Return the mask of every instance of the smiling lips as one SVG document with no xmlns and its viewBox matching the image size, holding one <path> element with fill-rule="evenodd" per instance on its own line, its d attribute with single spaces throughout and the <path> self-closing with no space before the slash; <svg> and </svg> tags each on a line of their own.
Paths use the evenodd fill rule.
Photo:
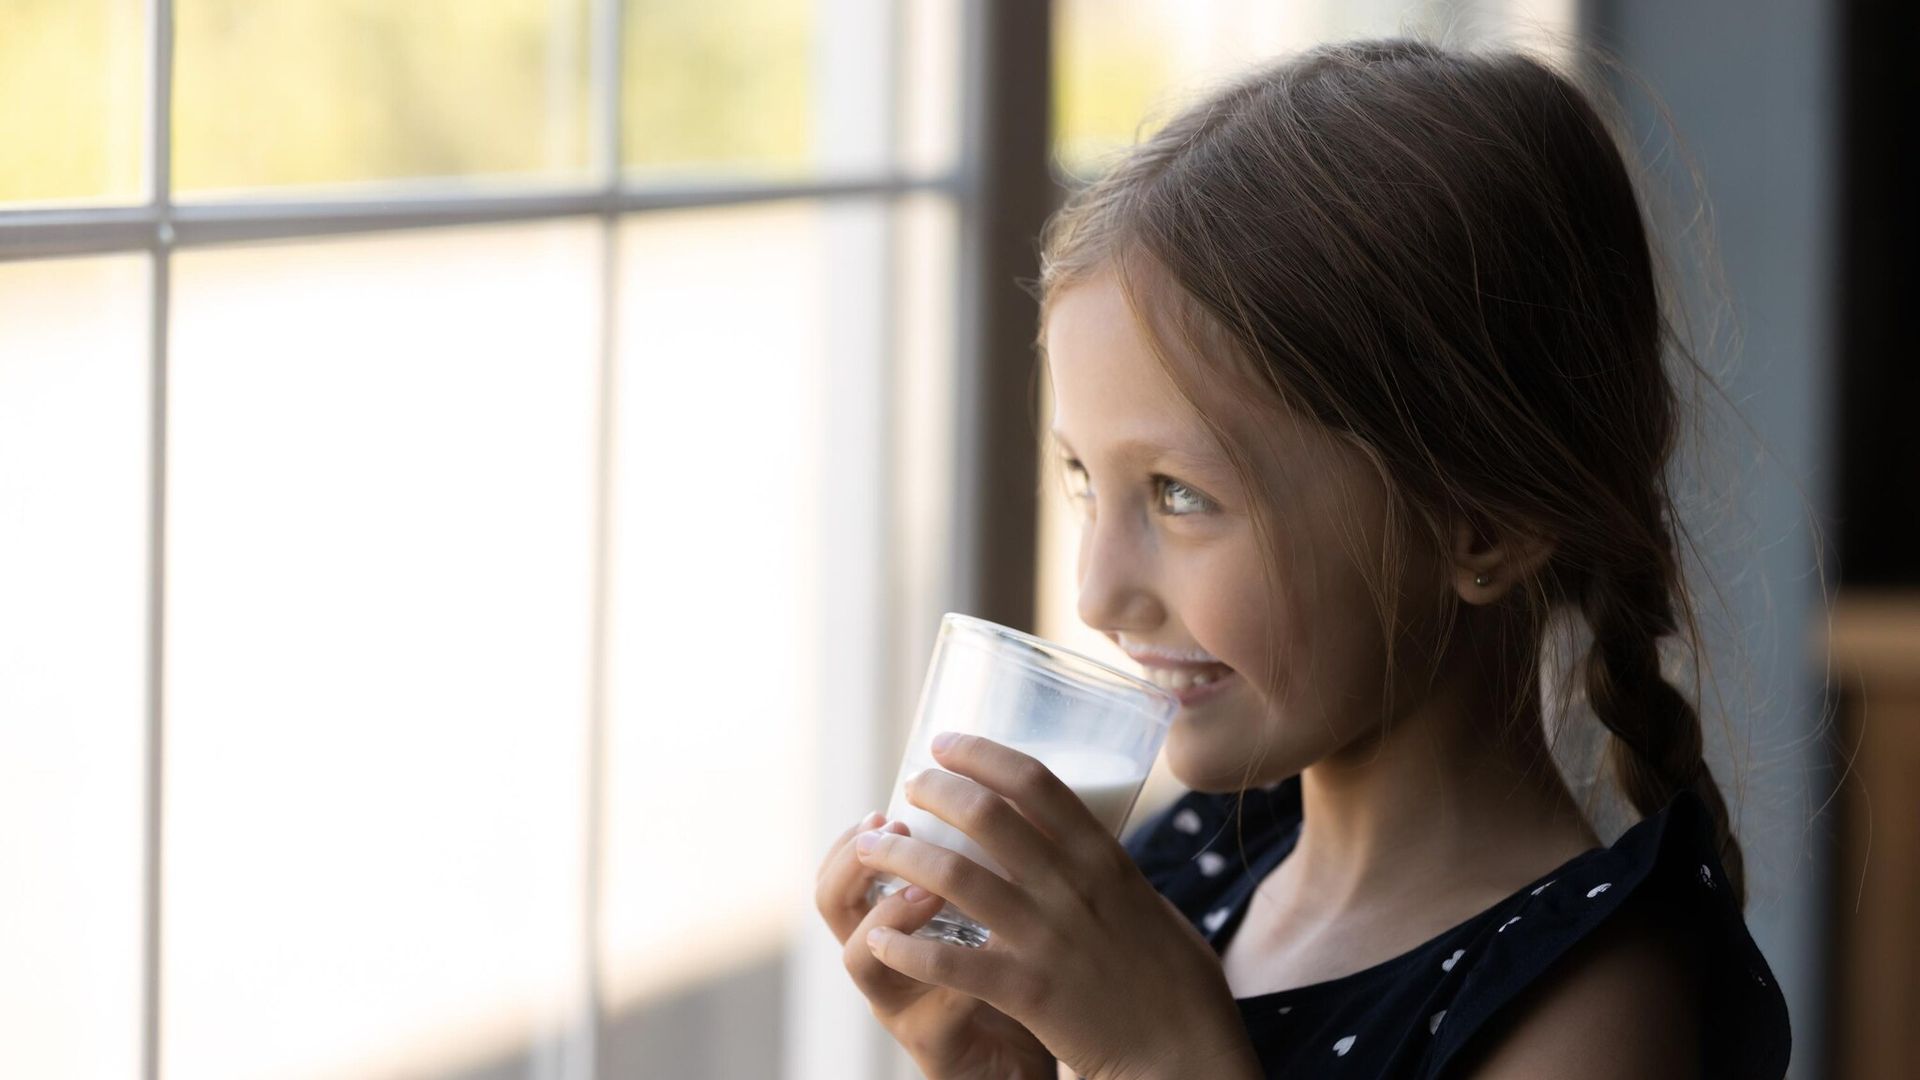
<svg viewBox="0 0 1920 1080">
<path fill-rule="evenodd" d="M 1171 668 L 1150 666 L 1145 669 L 1145 678 L 1173 693 L 1183 705 L 1191 705 L 1216 695 L 1223 686 L 1231 683 L 1236 673 L 1225 665 L 1214 664 L 1196 668 L 1192 667 Z"/>
<path fill-rule="evenodd" d="M 1185 665 L 1177 667 L 1145 665 L 1145 678 L 1166 689 L 1177 691 L 1184 690 L 1191 686 L 1205 686 L 1229 674 L 1232 670 L 1223 664 Z"/>
</svg>

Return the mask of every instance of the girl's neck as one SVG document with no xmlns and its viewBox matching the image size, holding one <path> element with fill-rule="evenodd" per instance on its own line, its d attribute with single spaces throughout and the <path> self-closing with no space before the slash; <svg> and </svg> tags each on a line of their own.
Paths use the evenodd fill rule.
<svg viewBox="0 0 1920 1080">
<path fill-rule="evenodd" d="M 1302 774 L 1303 825 L 1298 843 L 1282 865 L 1290 897 L 1314 916 L 1331 917 L 1439 889 L 1493 890 L 1518 888 L 1571 856 L 1601 845 L 1546 750 L 1538 693 L 1527 693 L 1519 716 L 1508 717 L 1515 698 L 1483 676 L 1481 664 L 1454 664 L 1455 674 L 1375 737 L 1308 766 Z"/>
</svg>

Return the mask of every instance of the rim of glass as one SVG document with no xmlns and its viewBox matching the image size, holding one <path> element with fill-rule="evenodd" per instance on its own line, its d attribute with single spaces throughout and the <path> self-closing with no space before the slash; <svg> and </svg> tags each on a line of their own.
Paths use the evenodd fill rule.
<svg viewBox="0 0 1920 1080">
<path fill-rule="evenodd" d="M 990 638 L 1008 639 L 1060 660 L 1067 670 L 1081 669 L 1082 673 L 1120 681 L 1121 687 L 1092 685 L 1080 681 L 1071 684 L 1075 690 L 1096 695 L 1140 713 L 1161 726 L 1169 726 L 1179 706 L 1179 699 L 1169 691 L 1149 681 L 1062 645 L 987 619 L 956 612 L 943 614 L 943 624 L 979 632 Z M 1001 655 L 1036 672 L 1058 679 L 1060 674 L 1016 653 L 997 651 Z M 1137 697 L 1119 693 L 1122 687 L 1146 692 L 1164 706 L 1158 710 L 1144 707 Z"/>
</svg>

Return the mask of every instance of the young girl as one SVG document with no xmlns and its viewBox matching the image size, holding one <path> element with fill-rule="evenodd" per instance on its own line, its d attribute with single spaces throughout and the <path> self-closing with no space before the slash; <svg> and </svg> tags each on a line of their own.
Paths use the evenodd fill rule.
<svg viewBox="0 0 1920 1080">
<path fill-rule="evenodd" d="M 1609 129 L 1571 82 L 1525 54 L 1466 54 L 1394 39 L 1324 47 L 1251 72 L 1178 115 L 1056 214 L 1043 237 L 1040 346 L 1056 405 L 1051 427 L 1082 514 L 1078 613 L 1184 699 L 1164 751 L 1186 794 L 1120 844 L 1034 759 L 988 740 L 960 737 L 908 786 L 909 800 L 959 827 L 1009 869 L 1006 878 L 871 816 L 839 837 L 820 869 L 817 901 L 874 1013 L 930 1077 L 1246 1078 L 1257 1077 L 1782 1077 L 1790 1048 L 1785 1002 L 1744 924 L 1744 868 L 1719 787 L 1703 763 L 1700 717 L 1662 672 L 1660 642 L 1693 631 L 1666 471 L 1682 416 L 1663 360 L 1690 361 L 1669 330 L 1635 188 Z M 1592 634 L 1567 676 L 1608 731 L 1612 779 L 1643 820 L 1604 847 L 1548 754 L 1540 673 L 1559 616 L 1578 615 Z M 979 950 L 910 936 L 948 900 L 993 929 Z M 866 884 L 882 872 L 914 884 L 867 909 Z"/>
</svg>

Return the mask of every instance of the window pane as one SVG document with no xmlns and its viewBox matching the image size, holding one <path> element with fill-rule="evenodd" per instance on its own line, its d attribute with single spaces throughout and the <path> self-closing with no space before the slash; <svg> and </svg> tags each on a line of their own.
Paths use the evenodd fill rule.
<svg viewBox="0 0 1920 1080">
<path fill-rule="evenodd" d="M 0 109 L 0 202 L 138 201 L 146 189 L 143 172 L 147 69 L 145 0 L 6 0 L 0 19 L 0 101 L 8 104 Z"/>
<path fill-rule="evenodd" d="M 817 173 L 874 174 L 886 168 L 889 89 L 887 56 L 902 47 L 893 0 L 626 0 L 623 94 L 623 158 L 638 180 L 684 181 L 705 176 L 795 177 Z"/>
<path fill-rule="evenodd" d="M 1095 172 L 1101 154 L 1133 142 L 1157 129 L 1188 95 L 1204 91 L 1206 82 L 1231 74 L 1251 64 L 1329 40 L 1426 32 L 1464 40 L 1492 36 L 1552 52 L 1573 32 L 1576 0 L 1513 0 L 1497 5 L 1462 5 L 1440 0 L 1394 0 L 1388 3 L 1355 4 L 1344 0 L 1299 0 L 1287 3 L 1252 3 L 1245 0 L 1055 0 L 1054 138 L 1056 162 L 1071 174 Z"/>
<path fill-rule="evenodd" d="M 171 376 L 163 1052 L 165 1075 L 194 1078 L 413 1075 L 489 1063 L 522 1071 L 527 1046 L 561 1024 L 581 976 L 598 288 L 596 226 L 562 223 L 191 252 L 177 257 Z"/>
<path fill-rule="evenodd" d="M 898 0 L 897 9 L 901 23 L 899 41 L 898 139 L 900 166 L 911 175 L 937 175 L 955 167 L 959 150 L 961 73 L 960 51 L 965 31 L 961 0 Z"/>
<path fill-rule="evenodd" d="M 119 257 L 0 265 L 0 958 L 1 1076 L 135 1076 L 140 1054 L 145 779 L 149 330 L 145 257 Z"/>
<path fill-rule="evenodd" d="M 894 610 L 902 625 L 902 641 L 894 659 L 904 666 L 895 679 L 896 700 L 892 704 L 892 738 L 904 746 L 947 598 L 954 531 L 951 510 L 955 442 L 954 387 L 958 385 L 956 311 L 960 213 L 953 199 L 922 194 L 897 201 L 894 294 L 887 299 L 895 331 L 893 382 L 894 557 L 899 561 Z M 885 782 L 893 780 L 890 763 Z"/>
<path fill-rule="evenodd" d="M 1149 108 L 1174 79 L 1175 63 L 1170 36 L 1182 21 L 1164 0 L 1056 0 L 1054 11 L 1053 134 L 1055 160 L 1063 167 L 1075 172 L 1087 171 L 1099 154 L 1133 142 L 1137 124 L 1142 137 L 1156 128 L 1148 115 Z M 1206 6 L 1204 0 L 1187 6 L 1194 10 Z"/>
<path fill-rule="evenodd" d="M 586 0 L 409 0 L 198 0 L 177 5 L 173 183 L 181 192 L 429 177 L 511 175 L 557 180 L 584 177 L 587 159 Z"/>
<path fill-rule="evenodd" d="M 621 230 L 619 452 L 610 649 L 605 890 L 601 906 L 608 1007 L 628 1016 L 682 1001 L 699 988 L 778 960 L 812 877 L 811 810 L 814 743 L 811 625 L 818 620 L 816 533 L 836 506 L 874 494 L 818 475 L 829 313 L 836 286 L 833 212 L 806 202 L 762 207 L 654 215 L 633 220 Z M 621 1022 L 639 1034 L 608 1047 L 614 1075 L 761 1076 L 779 1043 L 779 1000 L 762 1000 L 754 1015 L 705 1018 L 753 1038 L 678 1049 L 660 1043 L 657 1024 Z M 662 1056 L 732 1054 L 731 1066 Z"/>
<path fill-rule="evenodd" d="M 624 154 L 627 166 L 656 171 L 680 166 L 783 173 L 803 173 L 810 163 L 814 134 L 812 37 L 815 29 L 814 0 L 736 0 L 725 4 L 701 0 L 626 0 L 623 86 Z"/>
</svg>

